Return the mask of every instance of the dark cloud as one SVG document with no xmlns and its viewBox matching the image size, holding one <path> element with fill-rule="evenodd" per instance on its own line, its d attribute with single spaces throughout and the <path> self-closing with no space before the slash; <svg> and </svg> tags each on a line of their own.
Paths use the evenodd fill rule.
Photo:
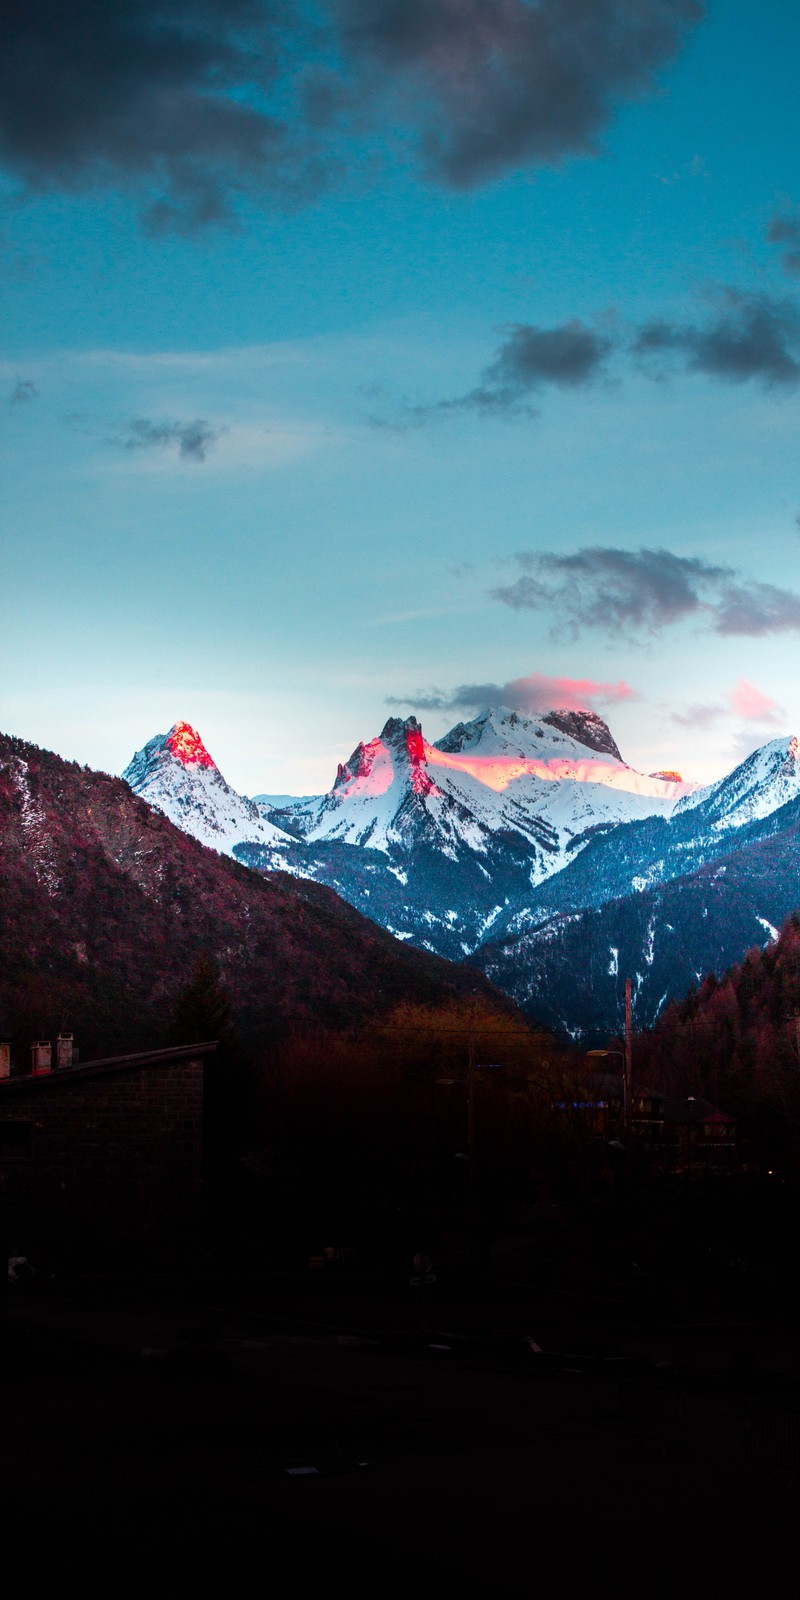
<svg viewBox="0 0 800 1600">
<path fill-rule="evenodd" d="M 33 380 L 29 379 L 18 379 L 11 392 L 8 402 L 13 406 L 30 403 L 38 397 L 38 390 Z"/>
<path fill-rule="evenodd" d="M 503 683 L 487 682 L 460 685 L 449 694 L 439 690 L 428 690 L 421 694 L 403 697 L 388 697 L 386 704 L 412 707 L 418 710 L 480 710 L 488 706 L 505 706 L 532 716 L 555 708 L 565 710 L 594 710 L 597 705 L 617 704 L 637 697 L 636 692 L 625 682 L 610 683 L 533 673 L 527 676 Z"/>
<path fill-rule="evenodd" d="M 0 161 L 33 190 L 53 188 L 72 190 L 102 185 L 149 190 L 156 202 L 155 225 L 166 218 L 165 205 L 188 228 L 228 214 L 230 194 L 258 177 L 262 182 L 280 159 L 285 129 L 265 108 L 264 97 L 279 69 L 278 7 L 253 0 L 81 0 L 79 5 L 65 5 L 56 0 L 7 0 L 0 35 Z"/>
<path fill-rule="evenodd" d="M 693 618 L 706 621 L 718 634 L 757 637 L 775 633 L 800 630 L 800 595 L 768 584 L 748 580 L 732 568 L 710 564 L 698 558 L 678 556 L 667 550 L 627 550 L 593 545 L 570 554 L 522 552 L 515 559 L 523 571 L 513 583 L 493 589 L 492 597 L 512 608 L 544 611 L 552 617 L 555 631 L 564 626 L 574 637 L 584 629 L 596 629 L 612 636 L 653 635 L 668 627 Z"/>
<path fill-rule="evenodd" d="M 116 442 L 126 450 L 151 449 L 164 449 L 176 446 L 181 459 L 199 462 L 205 461 L 208 450 L 217 442 L 223 430 L 201 419 L 188 422 L 155 421 L 141 418 L 132 420 L 124 437 Z"/>
<path fill-rule="evenodd" d="M 425 167 L 439 181 L 456 188 L 473 187 L 510 169 L 533 164 L 557 164 L 566 154 L 594 151 L 614 100 L 636 97 L 649 87 L 657 70 L 677 51 L 685 30 L 698 20 L 703 8 L 693 0 L 546 0 L 538 5 L 525 0 L 336 0 L 333 10 L 343 23 L 345 50 L 366 72 L 374 93 L 385 94 L 387 83 L 402 95 L 398 111 L 409 113 Z"/>
<path fill-rule="evenodd" d="M 561 387 L 579 387 L 588 383 L 596 376 L 612 347 L 612 341 L 576 319 L 551 329 L 521 324 L 511 328 L 494 361 L 485 371 L 484 380 L 487 389 L 496 396 L 510 394 L 518 397 L 533 389 L 550 384 Z"/>
<path fill-rule="evenodd" d="M 437 415 L 473 410 L 486 415 L 536 416 L 537 412 L 528 399 L 530 394 L 548 386 L 573 389 L 586 386 L 600 374 L 613 346 L 611 339 L 576 319 L 552 328 L 543 328 L 528 324 L 516 324 L 510 327 L 494 359 L 484 370 L 479 385 L 462 396 L 405 409 L 405 425 L 424 423 Z"/>
<path fill-rule="evenodd" d="M 730 582 L 722 587 L 714 607 L 714 627 L 717 632 L 728 635 L 745 635 L 754 637 L 789 631 L 800 631 L 800 595 L 762 582 Z"/>
<path fill-rule="evenodd" d="M 492 362 L 485 368 L 477 385 L 462 395 L 427 404 L 405 405 L 395 417 L 372 416 L 371 425 L 401 432 L 439 417 L 472 411 L 485 416 L 535 417 L 538 413 L 530 398 L 548 387 L 574 390 L 587 386 L 606 373 L 611 356 L 625 351 L 649 377 L 662 378 L 676 367 L 733 383 L 754 381 L 773 389 L 793 390 L 800 382 L 800 310 L 794 301 L 728 286 L 716 289 L 716 313 L 703 324 L 654 320 L 639 328 L 633 337 L 598 330 L 576 318 L 551 328 L 522 323 L 509 326 Z"/>
<path fill-rule="evenodd" d="M 309 7 L 300 0 L 82 0 L 75 6 L 52 0 L 7 0 L 0 25 L 0 163 L 29 189 L 81 190 L 107 186 L 135 191 L 145 199 L 150 230 L 189 229 L 229 219 L 241 193 L 301 199 L 363 152 L 370 161 L 383 144 L 405 145 L 430 179 L 454 188 L 472 187 L 507 172 L 594 150 L 616 103 L 644 94 L 703 10 L 699 0 L 335 0 Z"/>
<path fill-rule="evenodd" d="M 800 278 L 800 207 L 774 215 L 767 228 L 767 240 L 771 243 L 790 246 L 782 255 L 781 260 L 783 268 L 791 276 Z"/>
<path fill-rule="evenodd" d="M 661 375 L 673 357 L 686 369 L 707 374 L 734 383 L 755 380 L 768 386 L 794 387 L 800 380 L 800 314 L 792 302 L 773 298 L 764 293 L 744 292 L 729 288 L 724 290 L 721 312 L 704 326 L 653 321 L 641 328 L 634 344 L 634 351 L 648 371 Z"/>
</svg>

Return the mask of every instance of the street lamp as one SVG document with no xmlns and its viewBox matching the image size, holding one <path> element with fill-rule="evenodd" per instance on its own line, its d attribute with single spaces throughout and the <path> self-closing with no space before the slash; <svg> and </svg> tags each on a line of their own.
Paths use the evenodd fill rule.
<svg viewBox="0 0 800 1600">
<path fill-rule="evenodd" d="M 477 1251 L 476 1223 L 477 1219 L 476 1196 L 475 1129 L 475 1072 L 482 1070 L 501 1070 L 501 1063 L 477 1063 L 474 1058 L 474 1035 L 470 1032 L 466 1080 L 467 1100 L 467 1153 L 459 1152 L 455 1159 L 466 1159 L 468 1163 L 468 1197 L 469 1251 L 471 1267 L 475 1267 Z M 437 1085 L 450 1086 L 465 1080 L 452 1078 L 441 1078 L 436 1080 Z"/>
<path fill-rule="evenodd" d="M 586 1051 L 587 1057 L 593 1058 L 618 1057 L 623 1063 L 622 1075 L 623 1083 L 623 1129 L 626 1137 L 630 1134 L 631 1118 L 631 1064 L 629 1051 L 602 1049 Z"/>
</svg>

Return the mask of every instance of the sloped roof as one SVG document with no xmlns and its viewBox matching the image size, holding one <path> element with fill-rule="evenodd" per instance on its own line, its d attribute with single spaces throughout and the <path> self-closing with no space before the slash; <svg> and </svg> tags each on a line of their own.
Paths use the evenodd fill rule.
<svg viewBox="0 0 800 1600">
<path fill-rule="evenodd" d="M 19 1074 L 0 1080 L 0 1097 L 12 1094 L 15 1090 L 63 1087 L 116 1073 L 189 1060 L 213 1054 L 217 1047 L 217 1040 L 99 1059 L 61 1070 Z"/>
</svg>

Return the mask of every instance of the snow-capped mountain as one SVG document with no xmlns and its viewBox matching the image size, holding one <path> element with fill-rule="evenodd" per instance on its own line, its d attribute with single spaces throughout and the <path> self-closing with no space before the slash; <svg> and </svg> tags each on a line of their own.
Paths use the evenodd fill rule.
<svg viewBox="0 0 800 1600">
<path fill-rule="evenodd" d="M 590 830 L 646 816 L 670 814 L 677 801 L 690 794 L 694 786 L 638 773 L 624 763 L 605 723 L 590 713 L 554 712 L 535 720 L 504 708 L 492 708 L 468 723 L 461 723 L 435 744 L 428 743 L 416 718 L 389 720 L 378 737 L 357 746 L 346 765 L 340 766 L 332 790 L 321 798 L 293 804 L 273 813 L 275 820 L 309 844 L 336 842 L 390 853 L 412 854 L 422 840 L 453 861 L 466 851 L 485 857 L 500 835 L 514 834 L 530 860 L 528 879 L 533 884 L 558 871 L 570 854 L 588 839 Z"/>
<path fill-rule="evenodd" d="M 256 803 L 238 794 L 229 787 L 196 731 L 187 722 L 179 721 L 164 735 L 156 735 L 134 757 L 122 775 L 133 791 L 202 843 L 226 854 L 232 854 L 234 846 L 244 841 L 254 842 L 269 850 L 289 841 L 282 831 L 263 816 Z"/>
</svg>

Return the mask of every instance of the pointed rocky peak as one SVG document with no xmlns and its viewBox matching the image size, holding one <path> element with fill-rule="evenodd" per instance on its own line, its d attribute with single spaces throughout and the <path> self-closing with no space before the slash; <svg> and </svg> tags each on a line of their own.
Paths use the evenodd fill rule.
<svg viewBox="0 0 800 1600">
<path fill-rule="evenodd" d="M 610 755 L 621 762 L 623 758 L 606 722 L 594 712 L 562 709 L 555 709 L 544 714 L 541 720 L 548 725 L 561 731 L 588 748 L 604 754 Z"/>
<path fill-rule="evenodd" d="M 155 780 L 163 781 L 169 771 L 176 775 L 205 771 L 212 780 L 224 783 L 221 773 L 206 748 L 199 734 L 186 721 L 177 721 L 167 733 L 153 736 L 142 749 L 136 752 L 122 776 L 135 792 L 144 793 Z"/>
<path fill-rule="evenodd" d="M 171 754 L 185 766 L 196 765 L 208 768 L 215 768 L 216 764 L 207 750 L 199 734 L 187 721 L 177 721 L 165 737 L 165 743 Z"/>
<path fill-rule="evenodd" d="M 387 720 L 379 736 L 382 743 L 392 748 L 402 749 L 404 747 L 408 748 L 409 741 L 418 742 L 422 740 L 422 726 L 414 715 L 404 720 L 398 717 L 392 717 Z"/>
<path fill-rule="evenodd" d="M 415 794 L 425 794 L 438 791 L 427 773 L 425 743 L 421 725 L 415 716 L 404 719 L 396 717 L 388 719 L 379 736 L 366 743 L 359 743 L 347 763 L 339 765 L 333 791 L 341 794 L 354 792 L 384 794 L 397 777 L 406 778 Z"/>
<path fill-rule="evenodd" d="M 230 853 L 242 842 L 276 847 L 289 842 L 286 834 L 261 814 L 255 802 L 231 789 L 195 729 L 186 721 L 177 721 L 167 734 L 155 735 L 132 759 L 122 776 L 135 793 L 166 815 L 178 826 L 212 848 Z"/>
</svg>

